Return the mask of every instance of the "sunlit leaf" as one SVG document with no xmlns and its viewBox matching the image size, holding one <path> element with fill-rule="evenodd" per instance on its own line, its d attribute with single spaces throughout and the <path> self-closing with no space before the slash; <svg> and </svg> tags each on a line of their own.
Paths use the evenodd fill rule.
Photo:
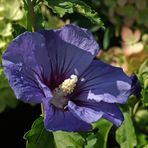
<svg viewBox="0 0 148 148">
<path fill-rule="evenodd" d="M 0 16 L 2 16 L 6 18 L 7 19 L 17 21 L 15 20 L 20 20 L 23 16 L 22 4 L 20 0 L 1 0 L 0 3 L 1 7 L 2 5 L 4 9 L 1 11 Z"/>
<path fill-rule="evenodd" d="M 58 16 L 53 16 L 49 10 L 45 5 L 42 5 L 41 7 L 41 11 L 43 15 L 43 16 L 47 18 L 47 20 L 44 20 L 42 23 L 42 24 L 44 27 L 45 28 L 49 28 L 56 29 L 65 25 L 65 22 L 57 17 Z"/>
<path fill-rule="evenodd" d="M 148 148 L 148 144 L 143 147 L 144 148 Z"/>
<path fill-rule="evenodd" d="M 71 13 L 75 12 L 79 13 L 84 16 L 91 20 L 94 24 L 95 23 L 101 27 L 104 28 L 104 25 L 97 13 L 98 12 L 93 11 L 90 6 L 89 6 L 85 3 L 83 1 L 77 0 L 57 0 L 51 1 L 53 0 L 48 0 L 48 6 L 52 9 L 54 13 L 56 13 L 61 17 L 62 17 L 67 13 Z"/>
<path fill-rule="evenodd" d="M 2 48 L 6 46 L 6 42 L 5 41 L 0 39 L 0 48 Z"/>
<path fill-rule="evenodd" d="M 4 37 L 10 36 L 12 31 L 12 27 L 11 23 L 5 23 L 4 21 L 0 21 L 0 35 Z"/>
</svg>

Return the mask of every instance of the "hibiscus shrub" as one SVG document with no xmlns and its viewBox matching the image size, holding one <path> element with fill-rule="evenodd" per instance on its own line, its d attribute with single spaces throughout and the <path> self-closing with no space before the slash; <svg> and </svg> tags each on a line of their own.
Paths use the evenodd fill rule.
<svg viewBox="0 0 148 148">
<path fill-rule="evenodd" d="M 16 136 L 18 140 L 12 138 L 13 143 L 1 143 L 0 147 L 24 147 L 26 141 L 26 148 L 66 148 L 70 147 L 79 148 L 113 148 L 117 147 L 126 148 L 135 148 L 148 147 L 148 60 L 148 35 L 146 34 L 147 22 L 143 20 L 147 11 L 147 1 L 143 0 L 141 4 L 138 0 L 133 1 L 129 0 L 122 1 L 118 0 L 101 1 L 67 0 L 10 0 L 0 0 L 0 63 L 0 109 L 2 120 L 4 133 L 12 131 L 5 119 L 12 122 L 16 118 L 14 127 L 20 129 L 19 124 L 27 126 L 23 131 L 24 137 L 24 141 L 13 132 L 14 137 Z M 11 112 L 13 118 L 12 121 L 8 115 L 6 119 L 7 112 Z M 132 12 L 137 12 L 138 16 L 133 16 Z M 24 122 L 18 124 L 17 120 Z"/>
</svg>

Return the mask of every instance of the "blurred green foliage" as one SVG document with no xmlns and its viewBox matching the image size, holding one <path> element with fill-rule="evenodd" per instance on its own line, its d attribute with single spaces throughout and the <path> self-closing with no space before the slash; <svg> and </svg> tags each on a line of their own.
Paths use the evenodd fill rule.
<svg viewBox="0 0 148 148">
<path fill-rule="evenodd" d="M 142 101 L 144 105 L 144 106 L 148 106 L 148 60 L 146 60 L 140 67 L 138 72 L 138 76 L 141 83 L 142 89 L 141 93 L 142 95 Z"/>
</svg>

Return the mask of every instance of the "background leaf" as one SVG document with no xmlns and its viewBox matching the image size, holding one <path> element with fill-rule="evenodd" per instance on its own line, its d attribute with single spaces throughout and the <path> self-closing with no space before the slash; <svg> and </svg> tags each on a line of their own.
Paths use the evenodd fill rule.
<svg viewBox="0 0 148 148">
<path fill-rule="evenodd" d="M 9 86 L 7 79 L 5 78 L 3 70 L 0 68 L 0 113 L 8 106 L 13 108 L 16 107 L 17 103 L 17 101 L 12 91 Z"/>
<path fill-rule="evenodd" d="M 148 106 L 148 60 L 146 60 L 140 67 L 138 73 L 139 74 L 137 74 L 141 84 L 142 88 L 141 94 L 142 96 L 142 101 L 144 106 Z"/>
</svg>

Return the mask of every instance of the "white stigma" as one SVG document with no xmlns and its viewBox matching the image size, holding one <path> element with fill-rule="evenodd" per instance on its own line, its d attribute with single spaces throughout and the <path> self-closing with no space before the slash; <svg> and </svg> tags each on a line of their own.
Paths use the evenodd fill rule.
<svg viewBox="0 0 148 148">
<path fill-rule="evenodd" d="M 62 92 L 68 94 L 72 93 L 75 87 L 78 80 L 78 77 L 77 76 L 73 74 L 73 75 L 70 76 L 70 78 L 64 80 L 64 81 L 59 87 Z"/>
</svg>

